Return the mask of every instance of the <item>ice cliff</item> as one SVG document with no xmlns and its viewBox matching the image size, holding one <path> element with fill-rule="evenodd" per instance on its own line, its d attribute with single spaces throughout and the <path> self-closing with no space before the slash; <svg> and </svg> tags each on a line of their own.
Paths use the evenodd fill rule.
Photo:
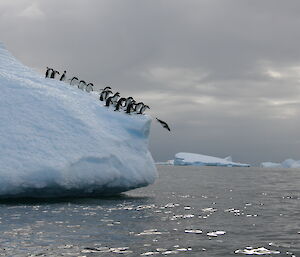
<svg viewBox="0 0 300 257">
<path fill-rule="evenodd" d="M 29 196 L 40 197 L 110 195 L 153 183 L 157 176 L 157 172 L 151 155 L 148 149 L 148 139 L 151 121 L 151 117 L 144 115 L 132 115 L 116 112 L 103 106 L 95 94 L 85 92 L 58 80 L 48 79 L 20 63 L 0 43 L 0 84 L 1 88 L 0 99 L 0 197 L 8 197 Z"/>
<path fill-rule="evenodd" d="M 241 163 L 233 162 L 231 156 L 229 156 L 225 158 L 221 158 L 210 156 L 200 154 L 190 153 L 181 152 L 176 154 L 175 157 L 174 161 L 174 165 L 183 165 L 204 166 L 216 166 L 237 167 L 250 167 L 250 165 Z"/>
</svg>

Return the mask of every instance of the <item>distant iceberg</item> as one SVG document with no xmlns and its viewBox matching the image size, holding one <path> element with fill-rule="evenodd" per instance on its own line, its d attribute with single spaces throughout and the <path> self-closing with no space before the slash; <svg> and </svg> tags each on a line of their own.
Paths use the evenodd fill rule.
<svg viewBox="0 0 300 257">
<path fill-rule="evenodd" d="M 180 152 L 175 155 L 174 164 L 175 165 L 183 165 L 204 166 L 214 166 L 235 167 L 250 167 L 250 165 L 241 163 L 233 162 L 231 156 L 229 156 L 225 158 L 221 158 L 204 155 L 200 154 L 190 153 Z"/>
<path fill-rule="evenodd" d="M 128 115 L 124 113 L 115 112 L 110 109 L 103 107 L 103 103 L 99 101 L 96 94 L 85 92 L 54 79 L 47 79 L 18 62 L 0 43 L 0 82 L 1 86 L 0 103 L 0 116 L 1 120 L 0 133 L 0 197 L 45 197 L 109 195 L 148 185 L 154 182 L 157 177 L 157 172 L 151 155 L 148 149 L 148 141 L 151 122 L 151 117 L 144 115 Z"/>
<path fill-rule="evenodd" d="M 262 162 L 260 166 L 264 168 L 300 168 L 300 160 L 286 159 L 286 160 L 280 163 L 268 162 Z"/>
</svg>

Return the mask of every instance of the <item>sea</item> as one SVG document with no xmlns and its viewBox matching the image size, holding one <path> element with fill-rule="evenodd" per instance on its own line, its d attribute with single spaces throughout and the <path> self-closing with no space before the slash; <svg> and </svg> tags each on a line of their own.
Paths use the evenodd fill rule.
<svg viewBox="0 0 300 257">
<path fill-rule="evenodd" d="M 157 166 L 160 175 L 155 184 L 144 188 L 133 190 L 117 196 L 106 198 L 21 199 L 0 200 L 0 256 L 117 256 L 121 255 L 128 256 L 241 256 L 249 255 L 284 256 L 300 256 L 300 169 L 235 168 L 215 167 L 165 166 Z"/>
</svg>

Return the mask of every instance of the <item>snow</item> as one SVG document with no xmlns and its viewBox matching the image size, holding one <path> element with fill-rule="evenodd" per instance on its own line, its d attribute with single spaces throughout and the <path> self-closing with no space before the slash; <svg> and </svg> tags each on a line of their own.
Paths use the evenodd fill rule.
<svg viewBox="0 0 300 257">
<path fill-rule="evenodd" d="M 45 78 L 19 62 L 0 43 L 0 83 L 1 87 L 0 102 L 0 115 L 1 119 L 0 134 L 0 197 L 47 197 L 105 195 L 109 195 L 148 185 L 154 182 L 157 177 L 157 172 L 151 155 L 148 149 L 148 141 L 151 122 L 151 117 L 144 115 L 129 115 L 103 107 L 103 103 L 98 100 L 96 93 L 88 93 L 57 80 Z"/>
<path fill-rule="evenodd" d="M 262 162 L 260 166 L 264 168 L 300 168 L 300 160 L 286 159 L 286 160 L 280 163 L 268 162 Z"/>
<path fill-rule="evenodd" d="M 180 153 L 175 154 L 174 165 L 183 165 L 204 166 L 217 166 L 238 167 L 250 167 L 250 165 L 241 163 L 233 162 L 231 156 L 229 156 L 225 158 L 221 158 L 210 156 L 200 154 L 190 153 L 180 152 Z"/>
</svg>

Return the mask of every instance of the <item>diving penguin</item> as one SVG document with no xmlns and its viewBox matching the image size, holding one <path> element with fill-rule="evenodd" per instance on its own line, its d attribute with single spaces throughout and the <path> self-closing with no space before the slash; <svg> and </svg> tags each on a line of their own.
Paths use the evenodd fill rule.
<svg viewBox="0 0 300 257">
<path fill-rule="evenodd" d="M 165 128 L 169 131 L 171 131 L 167 123 L 157 118 L 155 119 Z"/>
</svg>

